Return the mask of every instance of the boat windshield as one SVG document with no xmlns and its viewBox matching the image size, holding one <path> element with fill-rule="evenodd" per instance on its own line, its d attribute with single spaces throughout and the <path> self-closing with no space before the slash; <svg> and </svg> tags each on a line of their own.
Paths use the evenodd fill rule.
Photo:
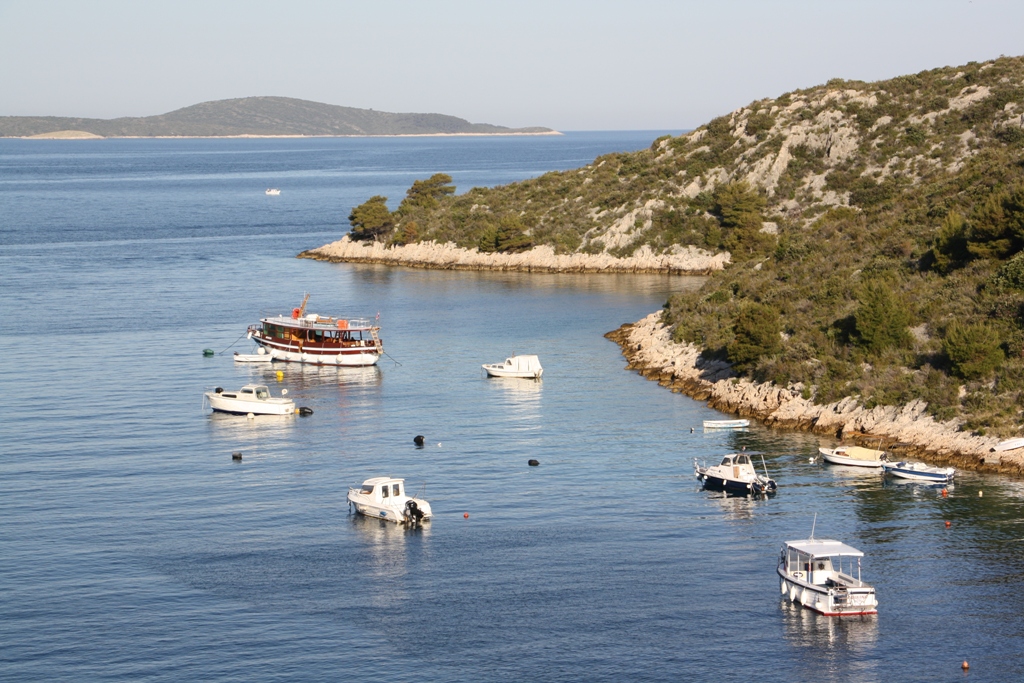
<svg viewBox="0 0 1024 683">
<path fill-rule="evenodd" d="M 721 465 L 726 466 L 731 466 L 732 464 L 732 456 L 724 456 L 723 461 L 722 460 Z"/>
<path fill-rule="evenodd" d="M 264 387 L 258 387 L 256 390 L 256 398 L 261 400 L 265 400 L 269 398 L 270 394 L 268 388 Z"/>
<path fill-rule="evenodd" d="M 750 458 L 746 455 L 740 455 L 735 458 L 735 464 L 739 465 L 746 464 L 750 464 Z"/>
<path fill-rule="evenodd" d="M 364 484 L 362 487 L 361 492 L 363 494 L 370 494 L 372 493 L 374 489 L 373 485 Z"/>
</svg>

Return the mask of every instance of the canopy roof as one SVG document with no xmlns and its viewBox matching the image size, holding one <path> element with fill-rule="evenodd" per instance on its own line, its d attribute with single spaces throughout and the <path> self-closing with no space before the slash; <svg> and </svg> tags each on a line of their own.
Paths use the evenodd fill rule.
<svg viewBox="0 0 1024 683">
<path fill-rule="evenodd" d="M 784 545 L 810 555 L 814 558 L 840 556 L 863 557 L 864 553 L 851 546 L 835 540 L 806 539 L 802 540 L 786 541 Z"/>
</svg>

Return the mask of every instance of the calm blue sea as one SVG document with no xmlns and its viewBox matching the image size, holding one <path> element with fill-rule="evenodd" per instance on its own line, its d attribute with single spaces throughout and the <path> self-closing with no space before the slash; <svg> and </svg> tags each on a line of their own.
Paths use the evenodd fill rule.
<svg viewBox="0 0 1024 683">
<path fill-rule="evenodd" d="M 584 165 L 601 153 L 644 148 L 661 132 L 572 133 L 562 137 L 261 140 L 0 141 L 0 679 L 7 681 L 669 681 L 1003 681 L 1024 679 L 1024 484 L 966 473 L 944 499 L 938 489 L 883 483 L 880 477 L 809 462 L 827 438 L 755 428 L 743 433 L 702 433 L 700 421 L 719 414 L 625 370 L 619 349 L 601 335 L 658 309 L 671 293 L 700 284 L 681 277 L 440 272 L 300 261 L 294 254 L 341 237 L 350 207 L 378 193 L 397 205 L 412 180 L 447 171 L 462 191 Z M 242 334 L 261 314 L 289 312 L 308 291 L 313 313 L 379 317 L 388 357 L 370 370 L 234 366 L 230 352 L 250 350 Z M 782 603 L 774 567 L 782 540 L 806 537 L 817 513 L 817 536 L 838 538 L 865 550 L 864 578 L 875 583 L 881 605 L 877 618 L 829 619 Z M 348 514 L 346 488 L 376 474 L 399 476 L 431 502 L 437 517 L 427 528 L 412 531 Z M 691 463 L 742 448 L 761 452 L 781 491 L 767 502 L 700 491 Z M 264 381 L 316 410 L 308 419 L 214 417 L 202 410 L 203 389 Z M 539 353 L 546 371 L 542 382 L 486 380 L 479 366 L 514 353 Z"/>
</svg>

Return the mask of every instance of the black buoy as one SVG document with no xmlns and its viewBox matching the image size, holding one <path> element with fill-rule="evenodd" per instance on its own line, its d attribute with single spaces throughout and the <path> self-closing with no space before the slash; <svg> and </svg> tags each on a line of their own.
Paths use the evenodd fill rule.
<svg viewBox="0 0 1024 683">
<path fill-rule="evenodd" d="M 242 459 L 242 453 L 240 452 L 233 452 L 232 455 L 232 460 L 237 461 L 241 461 Z"/>
<path fill-rule="evenodd" d="M 416 446 L 421 448 L 424 446 L 425 438 L 423 435 L 416 435 L 413 440 Z"/>
<path fill-rule="evenodd" d="M 214 391 L 215 391 L 216 394 L 220 394 L 223 392 L 223 388 L 221 387 L 216 387 Z"/>
<path fill-rule="evenodd" d="M 528 465 L 532 467 L 533 466 L 539 466 L 539 461 L 535 459 L 532 459 L 528 460 Z"/>
<path fill-rule="evenodd" d="M 300 416 L 308 416 L 313 414 L 313 409 L 308 407 L 300 407 L 296 410 Z"/>
</svg>

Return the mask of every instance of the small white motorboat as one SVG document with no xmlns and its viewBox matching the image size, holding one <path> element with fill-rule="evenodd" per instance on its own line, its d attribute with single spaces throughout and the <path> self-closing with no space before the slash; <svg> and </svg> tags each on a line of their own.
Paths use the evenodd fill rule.
<svg viewBox="0 0 1024 683">
<path fill-rule="evenodd" d="M 268 188 L 265 192 L 266 195 L 275 196 L 280 195 L 281 193 L 280 189 L 274 188 Z"/>
<path fill-rule="evenodd" d="M 762 464 L 765 470 L 765 475 L 759 475 L 756 471 L 748 453 L 725 455 L 720 464 L 708 467 L 699 465 L 695 457 L 694 462 L 695 475 L 705 489 L 718 490 L 744 495 L 774 494 L 777 489 L 776 482 L 768 476 L 762 455 Z"/>
<path fill-rule="evenodd" d="M 1002 441 L 995 445 L 992 450 L 996 452 L 1001 452 L 1015 450 L 1022 448 L 1024 448 L 1024 437 L 1020 437 Z"/>
<path fill-rule="evenodd" d="M 750 421 L 747 419 L 733 419 L 729 420 L 704 420 L 703 425 L 704 429 L 740 429 L 749 427 Z"/>
<path fill-rule="evenodd" d="M 502 377 L 521 378 L 540 379 L 544 372 L 537 355 L 514 355 L 506 359 L 504 363 L 494 364 L 483 364 L 482 367 L 490 377 Z"/>
<path fill-rule="evenodd" d="M 942 468 L 932 466 L 919 462 L 902 461 L 900 462 L 883 464 L 884 473 L 900 478 L 916 481 L 920 481 L 943 484 L 952 482 L 955 475 L 955 468 L 951 467 Z"/>
<path fill-rule="evenodd" d="M 864 554 L 855 548 L 835 540 L 815 540 L 812 533 L 812 538 L 784 542 L 777 570 L 780 577 L 780 588 L 782 595 L 793 603 L 802 605 L 828 616 L 845 616 L 877 614 L 877 603 L 874 587 L 861 581 L 861 558 Z M 853 570 L 856 563 L 856 578 Z"/>
<path fill-rule="evenodd" d="M 880 469 L 887 460 L 887 452 L 855 446 L 840 446 L 833 449 L 820 447 L 819 452 L 825 461 L 834 464 Z"/>
<path fill-rule="evenodd" d="M 266 385 L 245 385 L 240 390 L 233 392 L 227 392 L 218 386 L 214 391 L 204 393 L 204 404 L 208 404 L 214 411 L 242 415 L 282 415 L 293 414 L 308 415 L 313 413 L 312 409 L 304 407 L 296 408 L 294 401 L 288 398 L 271 396 L 269 389 Z"/>
<path fill-rule="evenodd" d="M 378 477 L 365 480 L 360 488 L 350 487 L 348 494 L 349 505 L 362 515 L 415 526 L 431 519 L 432 513 L 430 504 L 423 499 L 406 495 L 404 479 L 385 477 Z"/>
<path fill-rule="evenodd" d="M 256 353 L 250 354 L 243 354 L 236 352 L 233 355 L 234 361 L 240 363 L 267 363 L 272 362 L 273 358 L 264 348 L 259 347 Z"/>
</svg>

